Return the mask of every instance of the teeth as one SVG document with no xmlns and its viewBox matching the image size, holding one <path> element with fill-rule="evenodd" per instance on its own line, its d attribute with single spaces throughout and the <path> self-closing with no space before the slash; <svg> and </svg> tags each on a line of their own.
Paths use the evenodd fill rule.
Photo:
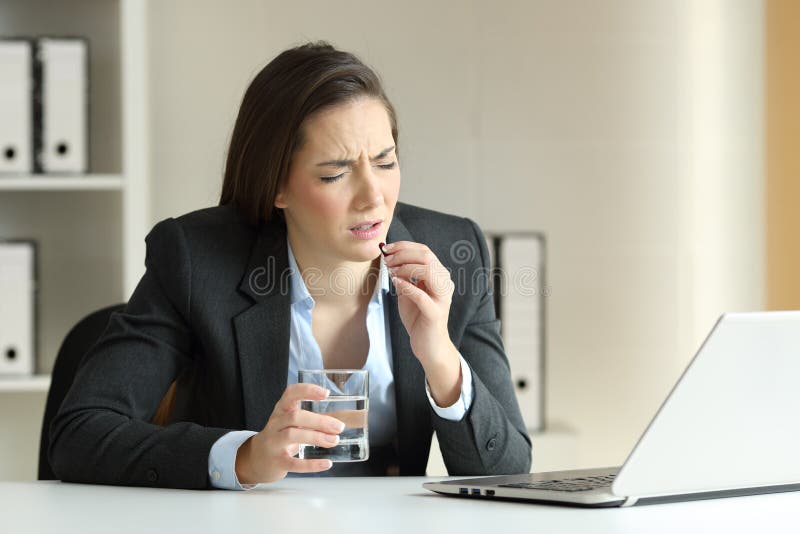
<svg viewBox="0 0 800 534">
<path fill-rule="evenodd" d="M 355 227 L 354 230 L 366 230 L 371 228 L 375 225 L 371 224 L 366 224 L 368 225 L 358 226 L 360 227 Z"/>
</svg>

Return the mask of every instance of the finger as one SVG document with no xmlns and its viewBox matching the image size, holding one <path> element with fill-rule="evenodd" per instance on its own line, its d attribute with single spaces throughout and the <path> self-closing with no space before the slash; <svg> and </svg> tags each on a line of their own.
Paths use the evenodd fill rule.
<svg viewBox="0 0 800 534">
<path fill-rule="evenodd" d="M 413 248 L 426 247 L 426 245 L 419 243 L 411 241 L 394 241 L 396 242 L 387 243 L 382 247 L 382 251 L 387 255 L 391 255 L 401 250 L 409 248 Z"/>
<path fill-rule="evenodd" d="M 276 404 L 274 411 L 290 411 L 298 409 L 298 402 L 301 400 L 322 400 L 328 397 L 329 391 L 321 386 L 305 383 L 299 383 L 287 386 L 282 396 Z"/>
<path fill-rule="evenodd" d="M 347 428 L 364 428 L 367 426 L 368 414 L 367 410 L 343 410 L 328 412 L 328 414 L 340 421 Z"/>
<path fill-rule="evenodd" d="M 418 247 L 411 247 L 402 249 L 390 255 L 384 257 L 384 261 L 388 268 L 409 263 L 422 264 L 426 265 L 440 263 L 434 253 L 426 246 L 424 245 Z"/>
<path fill-rule="evenodd" d="M 279 432 L 278 436 L 278 441 L 281 448 L 285 449 L 292 445 L 301 443 L 325 448 L 329 448 L 337 445 L 340 439 L 337 434 L 329 434 L 312 430 L 293 427 L 288 427 Z"/>
<path fill-rule="evenodd" d="M 423 314 L 428 317 L 434 317 L 437 312 L 437 305 L 426 292 L 407 281 L 397 277 L 392 277 L 392 281 L 398 289 L 398 294 L 407 298 L 414 302 Z"/>
<path fill-rule="evenodd" d="M 447 296 L 451 295 L 454 288 L 450 273 L 447 269 L 439 265 L 405 264 L 401 266 L 389 268 L 391 274 L 417 285 L 420 281 L 424 282 L 424 289 L 430 294 L 437 296 Z"/>
<path fill-rule="evenodd" d="M 286 470 L 291 472 L 302 473 L 318 472 L 327 470 L 331 468 L 332 464 L 331 460 L 323 459 L 306 460 L 304 459 L 291 458 L 287 461 Z"/>
<path fill-rule="evenodd" d="M 315 413 L 308 410 L 300 410 L 285 412 L 277 416 L 276 421 L 276 425 L 278 430 L 289 427 L 293 427 L 304 428 L 332 434 L 340 434 L 344 429 L 344 423 L 339 419 L 334 416 Z"/>
</svg>

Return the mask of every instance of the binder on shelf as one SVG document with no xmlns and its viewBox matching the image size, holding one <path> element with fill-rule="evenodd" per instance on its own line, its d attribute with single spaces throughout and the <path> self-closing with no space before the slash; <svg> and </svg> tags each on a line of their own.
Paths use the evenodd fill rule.
<svg viewBox="0 0 800 534">
<path fill-rule="evenodd" d="M 0 241 L 0 317 L 0 375 L 33 375 L 35 369 L 36 269 L 36 243 L 31 241 Z"/>
<path fill-rule="evenodd" d="M 517 397 L 527 428 L 532 431 L 544 430 L 545 420 L 545 304 L 548 291 L 545 278 L 545 240 L 543 234 L 534 232 L 487 232 L 487 239 L 492 261 L 492 284 L 497 315 L 501 322 L 501 333 Z"/>
<path fill-rule="evenodd" d="M 0 39 L 0 174 L 30 174 L 33 169 L 33 153 L 32 140 L 33 116 L 32 105 L 33 83 L 33 55 L 31 42 L 23 39 Z"/>
<path fill-rule="evenodd" d="M 88 41 L 81 38 L 41 38 L 36 40 L 35 67 L 35 93 L 34 118 L 36 131 L 34 138 L 36 171 L 42 173 L 82 174 L 88 172 Z"/>
</svg>

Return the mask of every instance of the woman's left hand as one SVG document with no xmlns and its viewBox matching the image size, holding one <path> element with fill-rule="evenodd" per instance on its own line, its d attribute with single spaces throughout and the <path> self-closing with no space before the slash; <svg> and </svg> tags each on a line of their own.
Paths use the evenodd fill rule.
<svg viewBox="0 0 800 534">
<path fill-rule="evenodd" d="M 397 241 L 384 246 L 385 255 L 384 260 L 390 272 L 397 291 L 400 317 L 409 335 L 412 350 L 425 370 L 432 396 L 439 406 L 448 406 L 457 400 L 461 386 L 461 371 L 458 351 L 450 339 L 447 327 L 449 312 L 455 287 L 449 271 L 426 245 L 410 241 Z"/>
</svg>

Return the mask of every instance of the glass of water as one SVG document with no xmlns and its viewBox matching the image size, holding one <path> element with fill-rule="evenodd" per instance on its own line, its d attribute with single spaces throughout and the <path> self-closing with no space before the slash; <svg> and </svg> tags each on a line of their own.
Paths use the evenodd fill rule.
<svg viewBox="0 0 800 534">
<path fill-rule="evenodd" d="M 369 387 L 367 370 L 333 369 L 324 370 L 298 370 L 298 382 L 315 384 L 331 391 L 328 398 L 320 401 L 302 400 L 300 408 L 316 413 L 320 413 L 336 418 L 345 423 L 345 428 L 339 436 L 340 440 L 336 446 L 327 448 L 304 444 L 300 444 L 299 459 L 328 459 L 334 462 L 354 462 L 367 460 L 369 456 L 368 433 L 368 397 Z"/>
</svg>

